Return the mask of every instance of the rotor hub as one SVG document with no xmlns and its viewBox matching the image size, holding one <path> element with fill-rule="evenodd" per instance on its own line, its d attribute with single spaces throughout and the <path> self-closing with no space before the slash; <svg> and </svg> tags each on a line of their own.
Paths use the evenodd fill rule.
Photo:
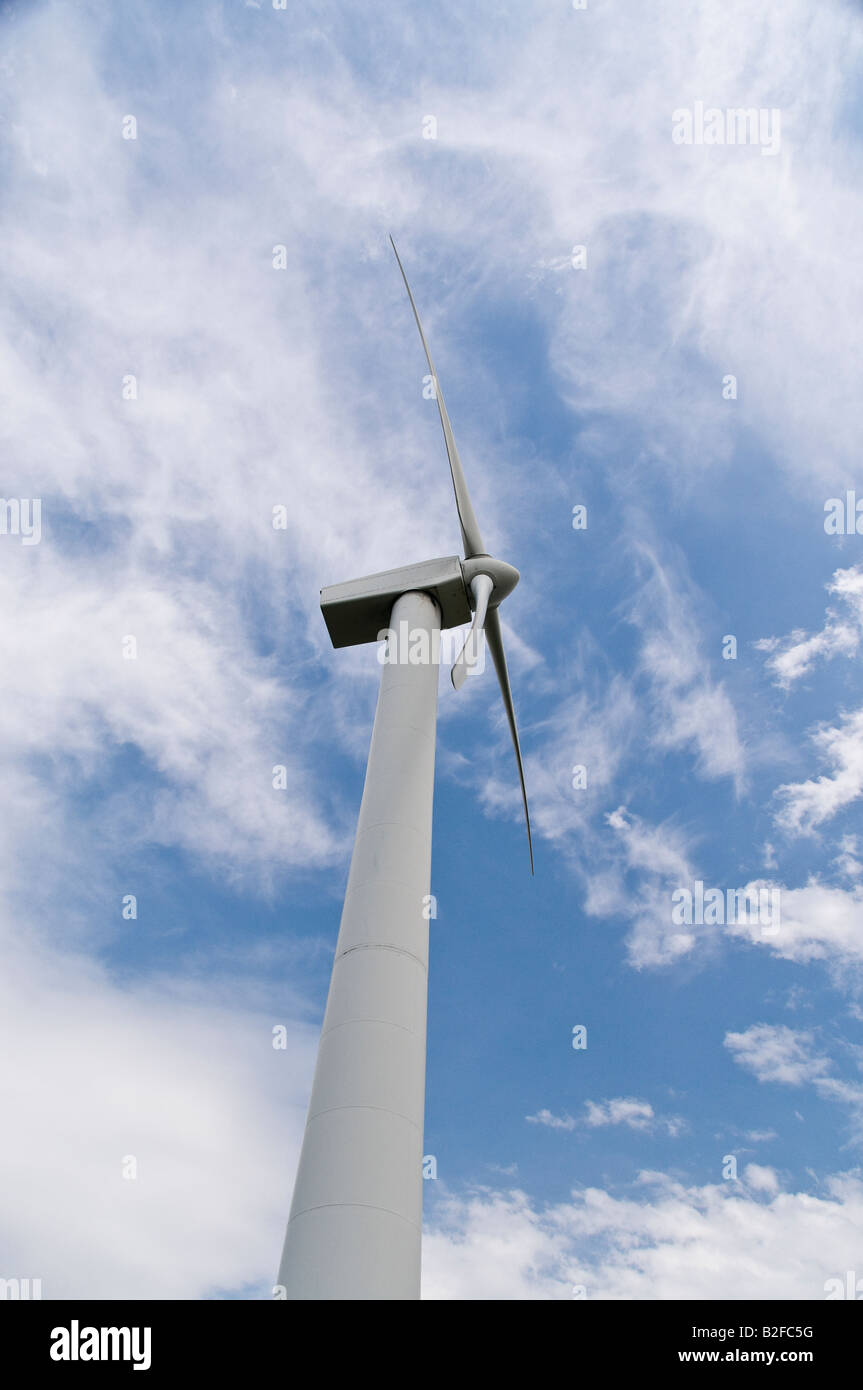
<svg viewBox="0 0 863 1390">
<path fill-rule="evenodd" d="M 489 600 L 489 608 L 495 607 L 509 595 L 519 582 L 520 576 L 519 571 L 507 563 L 487 554 L 480 554 L 463 561 L 461 566 L 467 591 L 472 595 L 471 582 L 479 574 L 487 574 L 495 586 Z"/>
</svg>

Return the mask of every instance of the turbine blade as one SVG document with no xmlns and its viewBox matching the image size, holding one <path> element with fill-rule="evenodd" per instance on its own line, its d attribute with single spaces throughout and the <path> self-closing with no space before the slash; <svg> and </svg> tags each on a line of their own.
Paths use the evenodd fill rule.
<svg viewBox="0 0 863 1390">
<path fill-rule="evenodd" d="M 530 822 L 523 767 L 519 741 L 502 637 L 499 610 L 495 607 L 488 612 L 485 624 L 486 639 L 494 662 L 508 719 L 517 760 L 526 823 L 532 875 L 534 870 Z"/>
<path fill-rule="evenodd" d="M 467 637 L 461 652 L 451 670 L 451 681 L 455 690 L 460 690 L 474 667 L 478 664 L 481 652 L 481 644 L 483 637 L 483 631 L 474 624 Z"/>
<path fill-rule="evenodd" d="M 484 544 L 472 506 L 465 478 L 456 447 L 443 396 L 413 296 L 392 236 L 389 237 L 408 295 L 425 353 L 430 373 L 434 382 L 436 396 L 451 472 L 465 555 L 466 560 L 486 553 Z"/>
<path fill-rule="evenodd" d="M 488 575 L 478 574 L 472 581 L 470 586 L 475 600 L 475 611 L 473 621 L 460 653 L 451 671 L 451 678 L 453 686 L 456 690 L 460 689 L 474 666 L 478 664 L 481 648 L 480 644 L 488 607 L 488 603 L 494 588 L 494 582 Z"/>
</svg>

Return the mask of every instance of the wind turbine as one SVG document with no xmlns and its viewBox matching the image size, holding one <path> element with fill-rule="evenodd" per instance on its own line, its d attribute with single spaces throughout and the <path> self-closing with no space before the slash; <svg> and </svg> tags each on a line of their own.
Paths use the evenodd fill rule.
<svg viewBox="0 0 863 1390">
<path fill-rule="evenodd" d="M 516 754 L 533 874 L 533 855 L 524 774 L 498 608 L 520 579 L 517 569 L 488 555 L 474 513 L 440 386 L 413 296 L 391 237 L 434 384 L 454 490 L 465 555 L 435 559 L 322 589 L 321 608 L 334 647 L 373 642 L 388 634 L 365 783 L 303 1142 L 278 1279 L 277 1294 L 291 1300 L 408 1300 L 420 1297 L 423 1145 L 432 810 L 440 630 L 474 621 L 451 674 L 456 690 L 477 666 L 483 632 L 493 659 Z"/>
</svg>

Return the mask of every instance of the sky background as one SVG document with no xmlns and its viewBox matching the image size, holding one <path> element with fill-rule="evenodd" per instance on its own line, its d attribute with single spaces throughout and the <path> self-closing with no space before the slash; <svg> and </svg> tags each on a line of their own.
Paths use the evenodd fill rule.
<svg viewBox="0 0 863 1390">
<path fill-rule="evenodd" d="M 381 671 L 372 646 L 332 651 L 319 609 L 320 587 L 459 549 L 458 526 L 435 403 L 422 395 L 426 365 L 387 236 L 396 237 L 427 330 L 484 537 L 523 577 L 502 613 L 534 827 L 536 876 L 531 880 L 514 759 L 492 669 L 455 695 L 442 673 L 435 811 L 426 1138 L 438 1176 L 425 1184 L 424 1296 L 432 1299 L 823 1298 L 826 1279 L 863 1278 L 863 686 L 863 535 L 825 532 L 825 502 L 863 485 L 860 323 L 863 316 L 863 10 L 838 0 L 663 0 L 367 6 L 323 3 L 18 3 L 0 4 L 0 394 L 3 497 L 42 500 L 41 540 L 0 534 L 0 756 L 5 808 L 0 831 L 0 1114 L 0 1277 L 42 1279 L 43 1297 L 269 1298 L 279 1262 Z M 765 885 L 781 892 L 781 927 L 674 924 L 671 894 L 698 881 L 726 890 Z M 699 103 L 781 111 L 780 148 L 674 143 L 673 112 Z"/>
</svg>

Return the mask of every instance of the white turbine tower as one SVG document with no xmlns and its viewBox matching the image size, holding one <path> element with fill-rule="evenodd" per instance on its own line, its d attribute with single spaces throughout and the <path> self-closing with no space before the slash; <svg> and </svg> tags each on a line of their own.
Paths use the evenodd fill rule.
<svg viewBox="0 0 863 1390">
<path fill-rule="evenodd" d="M 519 571 L 487 554 L 473 510 L 443 398 L 414 300 L 393 243 L 435 386 L 465 554 L 433 560 L 322 589 L 321 607 L 334 647 L 376 642 L 384 629 L 389 631 L 363 795 L 301 1153 L 278 1279 L 284 1297 L 294 1300 L 408 1300 L 420 1297 L 429 901 L 438 660 L 441 630 L 474 621 L 451 675 L 457 690 L 476 661 L 483 632 L 492 655 L 515 748 L 533 872 L 530 824 L 520 748 L 497 607 L 519 581 Z"/>
</svg>

